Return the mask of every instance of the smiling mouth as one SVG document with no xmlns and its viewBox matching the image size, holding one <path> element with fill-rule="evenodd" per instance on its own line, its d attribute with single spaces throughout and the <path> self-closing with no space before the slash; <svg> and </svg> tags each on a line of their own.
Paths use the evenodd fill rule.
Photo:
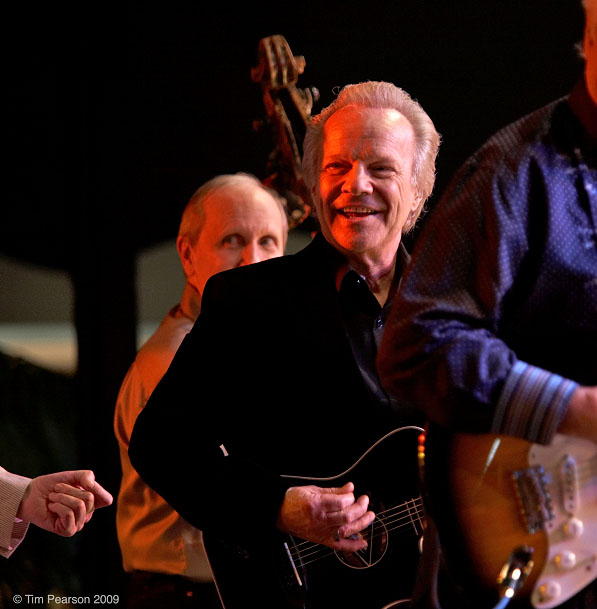
<svg viewBox="0 0 597 609">
<path fill-rule="evenodd" d="M 348 206 L 338 210 L 338 213 L 346 217 L 351 218 L 357 218 L 364 217 L 372 215 L 379 213 L 378 211 L 370 208 L 359 206 Z"/>
</svg>

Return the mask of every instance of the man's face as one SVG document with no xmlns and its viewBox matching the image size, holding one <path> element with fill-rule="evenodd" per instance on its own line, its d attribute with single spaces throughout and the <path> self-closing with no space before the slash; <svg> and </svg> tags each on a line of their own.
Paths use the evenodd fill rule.
<svg viewBox="0 0 597 609">
<path fill-rule="evenodd" d="M 403 226 L 411 210 L 417 207 L 416 191 L 412 184 L 412 169 L 414 150 L 414 132 L 408 120 L 396 110 L 364 108 L 351 105 L 340 109 L 329 118 L 324 127 L 323 157 L 319 183 L 320 197 L 315 196 L 317 213 L 323 233 L 327 240 L 349 258 L 387 257 L 394 255 L 400 242 Z"/>
<path fill-rule="evenodd" d="M 188 281 L 202 294 L 206 282 L 214 273 L 284 255 L 286 230 L 282 220 L 282 211 L 273 198 L 263 189 L 234 186 L 219 188 L 203 202 L 204 215 L 204 225 L 195 244 L 189 250 L 191 260 L 185 266 Z"/>
</svg>

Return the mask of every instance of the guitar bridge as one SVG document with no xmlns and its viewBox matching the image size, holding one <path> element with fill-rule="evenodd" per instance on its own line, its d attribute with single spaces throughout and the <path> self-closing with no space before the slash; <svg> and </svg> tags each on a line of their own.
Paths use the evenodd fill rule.
<svg viewBox="0 0 597 609">
<path fill-rule="evenodd" d="M 287 557 L 290 562 L 293 573 L 298 585 L 302 587 L 303 583 L 299 574 L 298 570 L 292 557 L 292 555 L 288 545 L 286 542 L 283 543 Z"/>
<path fill-rule="evenodd" d="M 514 471 L 512 475 L 517 492 L 517 496 L 527 531 L 531 534 L 544 529 L 547 522 L 555 518 L 553 503 L 544 469 L 540 464 L 531 467 Z"/>
</svg>

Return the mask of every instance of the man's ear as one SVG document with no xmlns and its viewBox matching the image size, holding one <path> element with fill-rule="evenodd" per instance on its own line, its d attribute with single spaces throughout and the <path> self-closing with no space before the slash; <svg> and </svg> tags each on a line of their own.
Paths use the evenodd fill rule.
<svg viewBox="0 0 597 609">
<path fill-rule="evenodd" d="M 411 213 L 412 213 L 416 212 L 419 207 L 420 206 L 422 197 L 419 193 L 417 193 L 414 198 L 412 203 L 411 204 Z"/>
<path fill-rule="evenodd" d="M 187 278 L 193 274 L 193 250 L 187 235 L 177 236 L 176 246 L 183 270 L 184 273 Z"/>
<path fill-rule="evenodd" d="M 417 193 L 413 199 L 411 203 L 411 208 L 403 226 L 403 232 L 407 232 L 412 229 L 416 221 L 415 216 L 421 205 L 422 198 L 420 194 Z"/>
</svg>

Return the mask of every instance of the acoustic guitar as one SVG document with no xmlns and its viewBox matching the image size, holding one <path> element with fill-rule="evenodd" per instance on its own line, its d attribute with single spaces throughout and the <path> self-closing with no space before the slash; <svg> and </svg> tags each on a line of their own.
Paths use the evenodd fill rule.
<svg viewBox="0 0 597 609">
<path fill-rule="evenodd" d="M 411 592 L 420 555 L 420 546 L 424 523 L 423 508 L 418 486 L 417 447 L 422 428 L 406 427 L 394 430 L 379 440 L 344 472 L 324 478 L 313 478 L 289 475 L 282 475 L 289 486 L 314 484 L 323 487 L 340 486 L 349 481 L 355 483 L 355 496 L 367 494 L 376 517 L 368 529 L 361 532 L 368 542 L 368 547 L 360 552 L 347 553 L 281 533 L 267 532 L 255 535 L 255 540 L 251 542 L 223 538 L 212 532 L 204 531 L 204 543 L 223 607 L 227 609 L 238 609 L 255 606 L 261 609 L 329 609 L 336 606 L 346 609 L 382 609 L 406 604 Z"/>
</svg>

